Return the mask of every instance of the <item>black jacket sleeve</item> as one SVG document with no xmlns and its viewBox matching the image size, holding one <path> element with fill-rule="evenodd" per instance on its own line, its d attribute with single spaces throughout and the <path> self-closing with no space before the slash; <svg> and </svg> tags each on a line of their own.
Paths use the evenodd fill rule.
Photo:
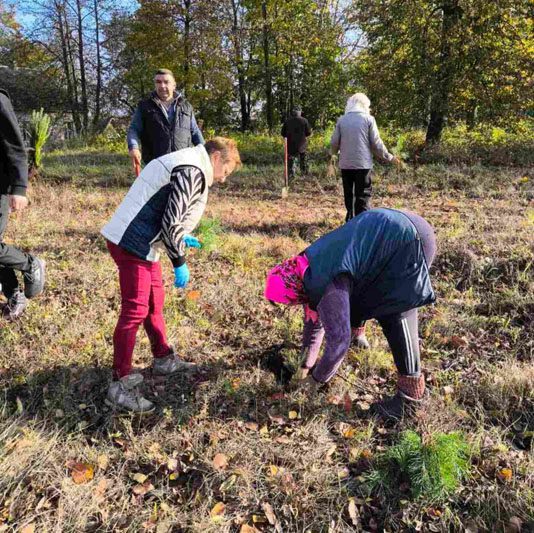
<svg viewBox="0 0 534 533">
<path fill-rule="evenodd" d="M 9 98 L 4 94 L 0 92 L 0 180 L 4 189 L 7 185 L 7 192 L 12 195 L 18 195 L 25 196 L 28 182 L 28 171 L 27 156 L 23 137 L 15 114 Z"/>
</svg>

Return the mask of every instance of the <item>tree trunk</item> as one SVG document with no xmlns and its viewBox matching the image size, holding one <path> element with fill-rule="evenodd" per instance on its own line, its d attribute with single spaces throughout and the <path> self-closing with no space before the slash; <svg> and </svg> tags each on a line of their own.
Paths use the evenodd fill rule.
<svg viewBox="0 0 534 533">
<path fill-rule="evenodd" d="M 184 90 L 186 95 L 188 94 L 190 87 L 191 83 L 190 79 L 190 50 L 191 48 L 190 43 L 191 21 L 192 21 L 191 12 L 191 0 L 184 0 L 184 58 L 183 63 L 184 85 Z"/>
<path fill-rule="evenodd" d="M 83 129 L 86 134 L 88 131 L 89 114 L 88 107 L 88 102 L 87 89 L 86 74 L 84 52 L 83 23 L 82 22 L 82 11 L 81 0 L 76 0 L 77 14 L 78 51 L 78 57 L 80 72 L 81 103 L 82 111 Z"/>
<path fill-rule="evenodd" d="M 267 12 L 267 4 L 266 0 L 262 0 L 262 7 L 263 31 L 263 44 L 264 66 L 264 77 L 266 101 L 266 116 L 268 129 L 271 134 L 274 128 L 273 109 L 272 86 L 272 76 L 270 62 L 269 39 L 269 32 Z"/>
<path fill-rule="evenodd" d="M 69 57 L 67 40 L 68 38 L 63 18 L 64 16 L 64 6 L 57 2 L 54 5 L 57 18 L 57 27 L 59 35 L 61 51 L 62 63 L 66 82 L 68 98 L 74 124 L 77 131 L 82 127 L 79 119 L 73 84 L 73 76 L 71 76 L 71 69 Z"/>
<path fill-rule="evenodd" d="M 100 21 L 98 0 L 94 0 L 95 33 L 96 55 L 96 77 L 95 100 L 95 108 L 93 120 L 93 125 L 97 126 L 100 120 L 101 108 L 102 77 L 101 47 L 100 38 Z"/>
<path fill-rule="evenodd" d="M 232 12 L 233 16 L 232 31 L 234 48 L 234 52 L 238 82 L 238 93 L 240 105 L 241 125 L 240 127 L 241 131 L 245 131 L 249 129 L 250 125 L 250 118 L 249 107 L 247 99 L 246 82 L 246 78 L 243 58 L 241 36 L 239 30 L 239 24 L 238 7 L 235 0 L 232 0 Z"/>
<path fill-rule="evenodd" d="M 62 13 L 64 17 L 65 41 L 72 82 L 72 87 L 73 97 L 71 101 L 71 107 L 73 115 L 73 119 L 77 134 L 81 133 L 83 128 L 80 113 L 80 106 L 78 90 L 78 82 L 76 74 L 76 65 L 72 48 L 72 40 L 69 22 L 64 5 L 63 7 Z"/>
<path fill-rule="evenodd" d="M 443 14 L 441 32 L 441 47 L 438 68 L 436 76 L 430 104 L 430 118 L 426 134 L 426 144 L 429 145 L 439 142 L 446 120 L 448 112 L 449 97 L 454 75 L 453 40 L 453 34 L 455 27 L 460 19 L 462 14 L 462 10 L 458 4 L 458 0 L 445 0 L 442 8 Z"/>
</svg>

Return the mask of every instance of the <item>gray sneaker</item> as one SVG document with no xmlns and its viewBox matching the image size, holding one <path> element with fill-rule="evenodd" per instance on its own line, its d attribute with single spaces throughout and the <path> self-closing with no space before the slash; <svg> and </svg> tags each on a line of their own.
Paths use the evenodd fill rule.
<svg viewBox="0 0 534 533">
<path fill-rule="evenodd" d="M 115 381 L 110 384 L 105 402 L 109 406 L 119 410 L 143 414 L 151 413 L 154 409 L 154 404 L 142 396 L 138 388 L 143 381 L 143 376 L 137 373 L 125 376 L 119 380 Z"/>
<path fill-rule="evenodd" d="M 27 300 L 24 294 L 21 290 L 16 290 L 13 294 L 8 300 L 7 303 L 2 310 L 2 314 L 5 319 L 10 320 L 14 320 L 18 318 L 22 315 L 25 310 L 27 306 Z"/>
<path fill-rule="evenodd" d="M 38 295 L 43 291 L 45 282 L 45 262 L 37 257 L 34 257 L 31 264 L 30 271 L 24 273 L 23 277 L 24 277 L 25 286 L 24 293 L 27 298 L 32 298 Z"/>
<path fill-rule="evenodd" d="M 169 375 L 181 371 L 185 371 L 185 372 L 194 370 L 198 367 L 193 363 L 186 362 L 180 359 L 172 349 L 170 354 L 164 357 L 154 358 L 152 370 L 154 374 L 161 375 Z"/>
</svg>

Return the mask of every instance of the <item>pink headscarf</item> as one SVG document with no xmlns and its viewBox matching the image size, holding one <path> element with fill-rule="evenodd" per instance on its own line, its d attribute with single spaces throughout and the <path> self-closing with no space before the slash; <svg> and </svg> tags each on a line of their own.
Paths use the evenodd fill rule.
<svg viewBox="0 0 534 533">
<path fill-rule="evenodd" d="M 309 266 L 309 262 L 305 255 L 298 255 L 286 260 L 272 269 L 267 276 L 264 296 L 271 301 L 288 305 L 296 305 L 300 304 L 304 305 L 306 320 L 312 320 L 316 322 L 318 318 L 318 314 L 309 307 L 309 300 L 305 292 L 303 280 L 305 272 Z"/>
</svg>

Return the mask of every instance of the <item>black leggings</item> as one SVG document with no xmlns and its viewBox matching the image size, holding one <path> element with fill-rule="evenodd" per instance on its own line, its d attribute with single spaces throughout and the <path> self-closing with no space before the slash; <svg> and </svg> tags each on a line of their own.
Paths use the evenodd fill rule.
<svg viewBox="0 0 534 533">
<path fill-rule="evenodd" d="M 347 221 L 364 211 L 370 209 L 370 200 L 372 192 L 371 175 L 370 169 L 341 169 L 341 173 L 343 185 L 345 207 L 347 211 L 345 220 Z"/>
<path fill-rule="evenodd" d="M 385 317 L 380 317 L 377 319 L 389 344 L 399 374 L 407 376 L 419 376 L 421 368 L 420 361 L 420 353 L 418 329 L 418 314 L 417 309 L 413 309 L 406 312 Z"/>
</svg>

